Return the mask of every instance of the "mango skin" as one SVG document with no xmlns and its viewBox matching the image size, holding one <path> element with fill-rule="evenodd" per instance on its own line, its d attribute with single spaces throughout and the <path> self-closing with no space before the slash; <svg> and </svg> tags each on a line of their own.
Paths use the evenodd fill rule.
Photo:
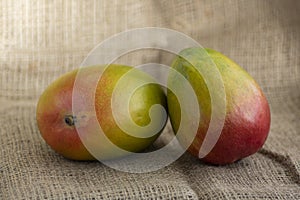
<svg viewBox="0 0 300 200">
<path fill-rule="evenodd" d="M 218 165 L 222 165 L 231 163 L 251 155 L 258 151 L 266 141 L 270 127 L 270 109 L 266 98 L 259 86 L 251 76 L 243 69 L 234 62 L 222 54 L 216 51 L 210 49 L 206 49 L 207 53 L 215 63 L 220 73 L 224 83 L 226 98 L 226 110 L 225 123 L 220 136 L 216 144 L 210 153 L 201 159 L 205 162 Z M 206 85 L 203 78 L 190 63 L 178 55 L 172 63 L 172 67 L 183 75 L 191 84 L 197 96 L 200 109 L 201 118 L 199 124 L 197 133 L 195 139 L 187 150 L 194 156 L 199 158 L 198 154 L 202 143 L 206 135 L 210 121 L 211 113 L 211 99 Z M 170 120 L 175 133 L 176 133 L 180 124 L 180 106 L 174 94 L 168 91 L 167 97 Z M 179 55 L 199 55 L 203 49 L 197 48 L 190 48 L 182 51 Z M 169 77 L 168 84 L 178 84 L 173 77 Z"/>
<path fill-rule="evenodd" d="M 72 97 L 74 84 L 78 69 L 63 75 L 46 88 L 40 97 L 37 105 L 36 114 L 37 124 L 42 137 L 51 148 L 66 158 L 74 160 L 95 160 L 82 143 L 75 126 L 71 126 L 66 123 L 67 116 L 72 116 Z M 82 112 L 82 116 L 76 116 L 76 122 L 79 129 L 84 132 L 84 136 L 93 139 L 96 133 L 94 126 L 99 122 L 105 134 L 114 144 L 123 149 L 132 152 L 138 152 L 143 150 L 154 142 L 161 132 L 159 132 L 150 138 L 139 138 L 131 136 L 123 132 L 117 125 L 113 118 L 111 106 L 111 99 L 113 90 L 115 85 L 121 76 L 133 68 L 132 67 L 121 65 L 111 64 L 105 71 L 98 83 L 95 96 L 95 108 L 97 117 L 96 120 L 89 116 L 89 112 Z M 134 93 L 130 100 L 130 104 L 129 108 L 131 116 L 134 122 L 141 126 L 147 125 L 150 121 L 148 112 L 151 106 L 155 104 L 160 104 L 166 108 L 166 98 L 164 93 L 160 86 L 155 84 L 150 84 L 141 87 Z M 103 159 L 113 159 L 124 155 L 115 152 L 108 148 L 106 144 L 96 141 L 97 148 L 101 153 Z M 87 80 L 94 77 L 99 68 L 104 69 L 104 66 L 92 66 L 81 69 L 81 73 L 85 75 Z M 84 96 L 89 95 L 86 88 L 89 88 L 89 81 L 85 81 L 79 92 Z M 140 77 L 131 77 L 137 79 Z"/>
</svg>

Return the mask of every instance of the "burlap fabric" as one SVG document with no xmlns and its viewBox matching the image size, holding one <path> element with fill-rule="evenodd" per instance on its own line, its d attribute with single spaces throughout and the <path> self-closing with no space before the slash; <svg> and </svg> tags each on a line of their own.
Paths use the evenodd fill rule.
<svg viewBox="0 0 300 200">
<path fill-rule="evenodd" d="M 227 1 L 153 1 L 12 1 L 1 0 L 0 5 L 0 138 L 0 199 L 157 199 L 300 199 L 300 127 L 299 123 L 300 111 L 300 1 L 296 0 L 281 1 L 277 0 Z M 261 85 L 271 104 L 272 118 L 271 132 L 262 150 L 256 154 L 231 165 L 220 167 L 207 165 L 186 154 L 170 166 L 153 173 L 143 174 L 130 174 L 116 171 L 96 162 L 77 162 L 66 160 L 52 151 L 40 137 L 35 120 L 35 107 L 38 97 L 48 84 L 62 74 L 78 66 L 91 49 L 97 44 L 112 35 L 128 29 L 147 26 L 157 26 L 178 30 L 194 38 L 204 46 L 218 50 L 233 59 L 247 70 Z M 143 54 L 142 61 L 158 61 L 158 56 L 151 54 Z"/>
</svg>

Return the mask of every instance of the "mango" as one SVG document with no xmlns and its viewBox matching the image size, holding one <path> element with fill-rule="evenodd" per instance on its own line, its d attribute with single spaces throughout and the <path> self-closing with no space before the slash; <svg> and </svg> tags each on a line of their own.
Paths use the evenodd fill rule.
<svg viewBox="0 0 300 200">
<path fill-rule="evenodd" d="M 83 80 L 76 85 L 77 97 L 83 97 L 75 100 L 79 106 L 83 105 L 80 112 L 74 113 L 74 87 L 79 68 L 63 75 L 47 87 L 40 97 L 37 105 L 36 114 L 37 125 L 43 138 L 51 148 L 66 158 L 74 160 L 92 160 L 96 159 L 86 147 L 83 143 L 78 131 L 82 134 L 81 137 L 86 138 L 91 141 L 92 149 L 101 154 L 101 159 L 112 159 L 127 155 L 131 152 L 141 152 L 154 142 L 161 132 L 166 120 L 162 113 L 155 116 L 160 123 L 161 127 L 157 127 L 157 132 L 141 131 L 131 130 L 137 132 L 138 138 L 129 134 L 131 125 L 128 125 L 129 129 L 125 131 L 120 128 L 113 114 L 112 103 L 113 92 L 118 82 L 126 74 L 132 70 L 136 71 L 127 75 L 126 84 L 120 85 L 121 91 L 114 97 L 122 104 L 116 106 L 117 108 L 125 107 L 129 109 L 130 117 L 125 113 L 119 112 L 119 123 L 124 124 L 131 120 L 139 127 L 145 127 L 151 123 L 151 119 L 149 115 L 149 109 L 154 105 L 160 105 L 166 109 L 167 106 L 166 97 L 161 87 L 157 84 L 147 84 L 140 87 L 134 91 L 130 91 L 129 84 L 137 82 L 141 82 L 145 80 L 153 81 L 150 76 L 143 72 L 128 66 L 112 64 L 105 69 L 105 65 L 85 67 L 80 69 L 80 73 Z M 100 125 L 105 135 L 112 144 L 125 151 L 119 152 L 112 150 L 107 141 L 97 139 L 99 132 L 97 128 Z M 87 97 L 92 99 L 94 107 L 90 108 L 84 106 Z M 94 95 L 90 89 L 95 82 L 89 81 L 98 79 Z M 132 94 L 129 100 L 129 105 L 126 105 L 126 99 L 120 99 L 130 93 Z M 92 116 L 92 109 L 94 109 L 96 116 Z M 99 77 L 99 69 L 101 72 L 101 77 Z M 147 137 L 150 133 L 151 137 Z"/>
<path fill-rule="evenodd" d="M 192 86 L 197 97 L 200 110 L 200 121 L 191 121 L 190 124 L 194 123 L 198 123 L 198 129 L 195 137 L 192 143 L 188 148 L 188 152 L 203 161 L 209 163 L 219 165 L 229 164 L 253 154 L 261 148 L 267 139 L 270 127 L 270 110 L 268 102 L 260 87 L 250 75 L 246 71 L 233 61 L 224 55 L 214 50 L 194 47 L 186 49 L 180 52 L 173 62 L 172 67 L 186 78 Z M 212 106 L 217 106 L 219 102 L 213 105 L 211 99 L 210 92 L 207 86 L 205 79 L 202 74 L 198 72 L 197 68 L 201 70 L 210 70 L 216 66 L 224 85 L 225 95 L 225 117 L 224 125 L 221 130 L 220 136 L 210 152 L 203 157 L 199 156 L 199 151 L 207 134 L 212 114 Z M 168 91 L 167 98 L 170 120 L 175 133 L 177 132 L 180 125 L 181 115 L 180 104 L 175 96 L 172 92 Z M 180 84 L 176 79 L 175 75 L 170 74 L 168 78 L 168 84 Z M 193 133 L 186 132 L 186 137 Z M 209 60 L 213 61 L 215 65 L 208 62 Z M 216 90 L 216 88 L 211 89 Z"/>
</svg>

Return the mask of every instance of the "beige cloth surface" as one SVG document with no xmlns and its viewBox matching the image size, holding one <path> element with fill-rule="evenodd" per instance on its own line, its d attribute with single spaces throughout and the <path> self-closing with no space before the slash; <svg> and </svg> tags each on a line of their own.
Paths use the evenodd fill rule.
<svg viewBox="0 0 300 200">
<path fill-rule="evenodd" d="M 1 0 L 0 5 L 0 151 L 0 199 L 73 199 L 206 199 L 300 199 L 300 127 L 299 123 L 300 109 L 300 0 L 269 0 L 183 1 L 176 0 L 148 1 L 64 1 L 60 0 L 50 1 L 9 1 Z M 35 107 L 38 97 L 48 84 L 62 74 L 77 67 L 93 47 L 106 38 L 128 29 L 149 26 L 163 27 L 180 31 L 192 37 L 204 46 L 216 49 L 234 60 L 248 71 L 262 87 L 270 102 L 272 114 L 272 122 L 270 134 L 262 150 L 256 154 L 234 164 L 220 167 L 207 165 L 186 154 L 170 166 L 155 172 L 144 174 L 130 174 L 116 171 L 96 162 L 77 162 L 66 160 L 52 151 L 40 137 L 35 120 Z M 143 56 L 138 62 L 159 61 L 156 55 Z M 128 59 L 129 64 L 135 64 L 136 60 Z"/>
</svg>

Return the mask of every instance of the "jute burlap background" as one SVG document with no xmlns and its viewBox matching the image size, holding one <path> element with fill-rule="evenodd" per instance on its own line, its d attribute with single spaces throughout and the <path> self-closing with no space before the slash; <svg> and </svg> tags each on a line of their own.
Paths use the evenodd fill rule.
<svg viewBox="0 0 300 200">
<path fill-rule="evenodd" d="M 73 199 L 172 199 L 252 199 L 256 198 L 269 199 L 300 199 L 300 89 L 300 0 L 258 0 L 240 1 L 236 0 L 216 1 L 181 1 L 177 0 L 147 1 L 64 1 L 60 0 L 50 1 L 11 1 L 1 0 L 0 6 L 0 199 Z M 67 160 L 53 152 L 40 137 L 35 120 L 35 107 L 38 97 L 48 84 L 62 74 L 78 66 L 93 47 L 108 37 L 125 30 L 148 26 L 155 26 L 175 29 L 192 37 L 204 46 L 218 50 L 233 59 L 247 70 L 262 87 L 271 104 L 272 116 L 271 132 L 263 149 L 256 154 L 231 165 L 220 167 L 207 165 L 186 154 L 170 166 L 156 172 L 145 174 L 131 174 L 115 171 L 97 162 L 75 162 Z M 149 54 L 142 61 L 157 61 L 157 56 Z"/>
</svg>

